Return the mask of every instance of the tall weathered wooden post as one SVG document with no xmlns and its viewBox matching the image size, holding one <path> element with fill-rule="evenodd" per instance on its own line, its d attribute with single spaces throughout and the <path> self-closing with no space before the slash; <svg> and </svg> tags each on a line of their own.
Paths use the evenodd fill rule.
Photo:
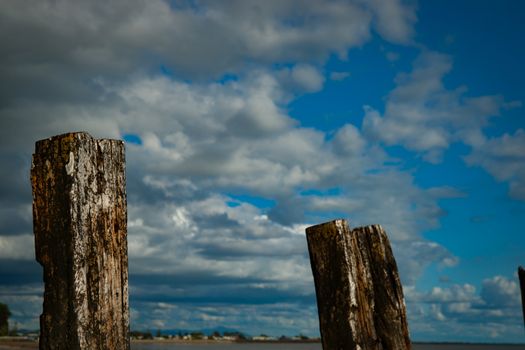
<svg viewBox="0 0 525 350">
<path fill-rule="evenodd" d="M 69 133 L 38 141 L 34 152 L 31 173 L 33 197 L 33 219 L 35 239 L 36 259 L 43 266 L 45 287 L 43 311 L 40 320 L 40 350 L 104 349 L 126 350 L 130 348 L 129 335 L 127 229 L 124 146 L 122 140 L 96 140 L 86 133 Z"/>
<path fill-rule="evenodd" d="M 525 269 L 521 266 L 519 266 L 518 269 L 518 274 L 520 285 L 521 294 L 522 308 L 523 313 L 524 327 L 525 325 Z"/>
<path fill-rule="evenodd" d="M 350 230 L 346 220 L 337 220 L 307 228 L 306 232 L 311 263 L 315 284 L 323 350 L 403 350 L 411 348 L 406 317 L 404 298 L 395 260 L 386 234 L 379 224 Z"/>
</svg>

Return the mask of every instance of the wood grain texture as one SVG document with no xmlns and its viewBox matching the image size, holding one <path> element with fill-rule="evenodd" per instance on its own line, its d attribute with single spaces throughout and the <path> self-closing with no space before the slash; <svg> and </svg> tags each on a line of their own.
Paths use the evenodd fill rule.
<svg viewBox="0 0 525 350">
<path fill-rule="evenodd" d="M 345 220 L 337 220 L 308 228 L 306 232 L 312 269 L 316 290 L 321 336 L 324 350 L 352 350 L 356 349 L 369 350 L 389 349 L 402 350 L 411 348 L 403 294 L 396 264 L 387 235 L 379 225 L 358 228 L 351 230 Z"/>
<path fill-rule="evenodd" d="M 37 261 L 43 266 L 45 287 L 43 313 L 40 320 L 40 350 L 105 349 L 129 349 L 128 265 L 127 254 L 127 213 L 126 205 L 124 143 L 117 140 L 96 140 L 86 133 L 69 133 L 38 141 L 35 148 L 31 171 L 33 198 L 33 216 L 36 256 Z"/>
</svg>

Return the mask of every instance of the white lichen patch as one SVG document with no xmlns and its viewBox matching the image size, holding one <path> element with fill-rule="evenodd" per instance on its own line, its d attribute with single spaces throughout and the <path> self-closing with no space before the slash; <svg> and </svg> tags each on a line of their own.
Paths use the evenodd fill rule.
<svg viewBox="0 0 525 350">
<path fill-rule="evenodd" d="M 338 220 L 334 220 L 334 223 L 337 229 L 338 233 L 342 234 L 344 232 L 345 224 L 345 220 L 341 219 L 336 219 Z"/>
<path fill-rule="evenodd" d="M 102 208 L 109 208 L 109 207 L 111 203 L 112 197 L 106 193 L 103 193 L 102 196 L 101 200 Z"/>
<path fill-rule="evenodd" d="M 69 154 L 69 158 L 68 162 L 65 167 L 66 173 L 71 176 L 73 172 L 75 164 L 75 158 L 73 152 L 70 152 Z"/>
</svg>

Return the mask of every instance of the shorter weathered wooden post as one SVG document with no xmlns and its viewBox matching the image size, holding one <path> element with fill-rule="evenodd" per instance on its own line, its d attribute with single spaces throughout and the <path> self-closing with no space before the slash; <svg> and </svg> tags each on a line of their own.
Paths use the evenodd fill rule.
<svg viewBox="0 0 525 350">
<path fill-rule="evenodd" d="M 89 350 L 93 349 L 126 350 L 130 348 L 129 337 L 127 230 L 124 146 L 121 140 L 96 140 L 86 133 L 69 133 L 36 142 L 31 172 L 33 199 L 33 219 L 35 239 L 36 259 L 43 266 L 45 287 L 43 311 L 40 320 L 40 350 Z"/>
<path fill-rule="evenodd" d="M 521 294 L 522 308 L 523 313 L 524 325 L 525 327 L 525 269 L 521 266 L 519 266 L 518 269 L 518 273 L 520 285 Z"/>
<path fill-rule="evenodd" d="M 402 350 L 411 348 L 406 317 L 404 298 L 395 260 L 386 234 L 379 224 L 350 230 L 346 220 L 337 220 L 307 228 L 306 233 L 316 291 L 323 350 L 383 350 L 387 349 Z"/>
</svg>

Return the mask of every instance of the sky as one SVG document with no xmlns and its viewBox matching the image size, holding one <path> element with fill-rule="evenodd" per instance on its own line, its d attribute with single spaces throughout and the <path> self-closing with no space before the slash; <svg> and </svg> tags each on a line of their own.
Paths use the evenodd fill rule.
<svg viewBox="0 0 525 350">
<path fill-rule="evenodd" d="M 131 329 L 201 329 L 221 326 L 252 334 L 319 336 L 315 294 L 304 230 L 308 226 L 343 217 L 354 227 L 380 223 L 388 233 L 403 281 L 411 338 L 418 341 L 525 342 L 516 269 L 525 263 L 525 90 L 524 1 L 504 1 L 298 0 L 263 1 L 117 0 L 111 1 L 9 0 L 0 2 L 0 301 L 8 304 L 12 312 L 11 324 L 27 329 L 37 329 L 43 298 L 42 268 L 35 262 L 29 172 L 35 141 L 66 132 L 87 130 L 93 137 L 122 139 L 126 143 Z"/>
</svg>

